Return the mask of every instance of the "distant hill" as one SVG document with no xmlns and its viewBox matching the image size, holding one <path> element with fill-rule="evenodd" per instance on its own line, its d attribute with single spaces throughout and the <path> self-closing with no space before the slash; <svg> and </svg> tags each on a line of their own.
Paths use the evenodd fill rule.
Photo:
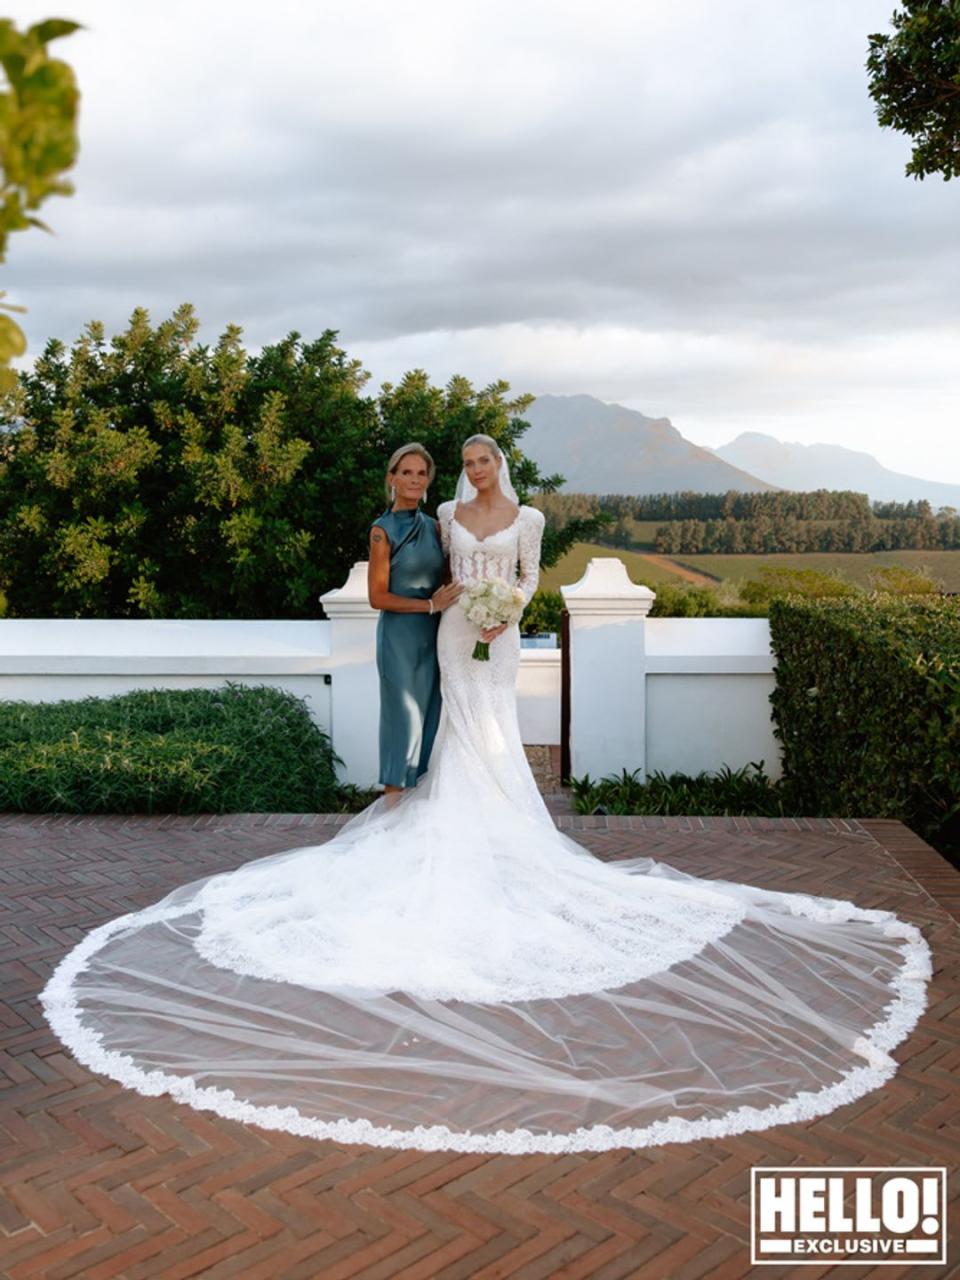
<svg viewBox="0 0 960 1280">
<path fill-rule="evenodd" d="M 868 453 L 833 445 L 784 442 L 761 432 L 743 432 L 729 443 L 714 449 L 689 442 L 666 417 L 652 418 L 640 412 L 584 394 L 565 396 L 545 394 L 537 397 L 524 416 L 532 426 L 522 438 L 522 450 L 536 461 L 544 473 L 561 472 L 566 478 L 566 492 L 637 495 L 688 490 L 702 493 L 772 491 L 851 490 L 869 495 L 870 501 L 903 501 L 927 499 L 935 511 L 944 506 L 960 507 L 960 485 L 922 479 L 889 470 Z"/>
<path fill-rule="evenodd" d="M 763 479 L 774 487 L 805 491 L 823 488 L 834 490 L 853 490 L 867 493 L 871 501 L 903 501 L 927 499 L 935 512 L 942 506 L 960 507 L 960 485 L 921 479 L 889 470 L 868 453 L 822 443 L 807 445 L 795 442 L 783 442 L 765 433 L 743 432 L 728 444 L 709 451 L 726 462 Z"/>
<path fill-rule="evenodd" d="M 781 487 L 757 477 L 685 439 L 667 418 L 651 418 L 637 411 L 583 394 L 569 396 L 539 395 L 523 416 L 532 425 L 522 438 L 522 452 L 535 460 L 544 474 L 559 472 L 565 476 L 567 492 L 635 495 L 686 490 L 699 492 L 766 491 Z"/>
</svg>

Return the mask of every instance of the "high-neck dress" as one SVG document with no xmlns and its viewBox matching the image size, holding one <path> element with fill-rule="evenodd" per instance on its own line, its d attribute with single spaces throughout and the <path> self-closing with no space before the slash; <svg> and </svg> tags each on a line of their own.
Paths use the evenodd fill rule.
<svg viewBox="0 0 960 1280">
<path fill-rule="evenodd" d="M 440 613 L 405 613 L 383 610 L 378 621 L 376 649 L 380 686 L 380 725 L 379 729 L 380 783 L 405 788 L 414 786 L 426 770 L 437 729 L 441 707 L 440 682 L 436 645 Z M 383 530 L 390 542 L 389 592 L 402 596 L 426 599 L 442 584 L 445 556 L 434 520 L 417 508 L 385 511 L 373 524 Z"/>
</svg>

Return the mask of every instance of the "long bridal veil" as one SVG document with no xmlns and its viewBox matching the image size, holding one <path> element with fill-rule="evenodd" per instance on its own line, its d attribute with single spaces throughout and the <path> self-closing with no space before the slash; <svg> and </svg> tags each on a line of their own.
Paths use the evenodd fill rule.
<svg viewBox="0 0 960 1280">
<path fill-rule="evenodd" d="M 397 804 L 381 798 L 325 844 L 293 848 L 178 888 L 158 903 L 97 928 L 67 955 L 42 993 L 48 1020 L 81 1062 L 145 1094 L 168 1093 L 180 1102 L 269 1128 L 378 1146 L 518 1153 L 588 1151 L 718 1136 L 816 1117 L 883 1084 L 897 1069 L 890 1051 L 911 1031 L 924 1007 L 930 952 L 917 928 L 886 911 L 862 909 L 846 902 L 694 878 L 646 857 L 606 865 L 556 829 L 520 767 L 519 744 L 493 715 L 458 726 L 455 705 L 439 737 L 437 764 Z"/>
<path fill-rule="evenodd" d="M 398 799 L 381 797 L 325 844 L 296 847 L 177 888 L 158 903 L 96 928 L 62 960 L 42 995 L 49 1022 L 80 1061 L 145 1094 L 167 1093 L 190 1106 L 292 1133 L 386 1146 L 515 1153 L 586 1151 L 711 1137 L 816 1117 L 881 1085 L 897 1070 L 891 1053 L 923 1011 L 931 955 L 918 929 L 887 911 L 862 909 L 850 902 L 695 878 L 646 856 L 605 864 L 556 828 L 529 772 L 518 728 L 515 691 L 520 642 L 516 626 L 492 643 L 489 661 L 472 660 L 476 632 L 456 606 L 443 612 L 437 636 L 444 705 L 428 772 Z M 456 520 L 454 502 L 440 507 L 441 536 L 455 578 L 505 576 L 517 568 L 529 594 L 535 585 L 543 517 L 522 506 L 512 523 L 480 540 Z"/>
</svg>

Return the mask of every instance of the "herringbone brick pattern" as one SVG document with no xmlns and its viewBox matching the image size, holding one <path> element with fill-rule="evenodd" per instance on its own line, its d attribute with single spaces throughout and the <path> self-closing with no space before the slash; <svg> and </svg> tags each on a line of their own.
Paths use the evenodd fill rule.
<svg viewBox="0 0 960 1280">
<path fill-rule="evenodd" d="M 960 1080 L 958 992 L 957 874 L 898 822 L 698 818 L 580 818 L 561 813 L 556 820 L 602 858 L 648 855 L 695 874 L 853 899 L 862 905 L 889 908 L 922 926 L 935 952 L 937 970 L 929 1010 L 912 1038 L 896 1052 L 902 1069 L 885 1088 L 814 1122 L 721 1140 L 595 1155 L 509 1157 L 392 1151 L 308 1140 L 247 1127 L 158 1098 L 139 1097 L 77 1065 L 45 1026 L 36 997 L 56 960 L 90 928 L 122 912 L 146 905 L 177 884 L 280 849 L 326 839 L 343 819 L 321 815 L 98 817 L 0 815 L 0 939 L 3 945 L 3 1002 L 0 1006 L 0 1245 L 4 1280 L 185 1280 L 190 1277 L 280 1280 L 576 1280 L 735 1280 L 742 1276 L 892 1280 L 960 1274 L 958 1267 L 749 1267 L 749 1170 L 751 1165 L 948 1165 L 957 1195 Z"/>
</svg>

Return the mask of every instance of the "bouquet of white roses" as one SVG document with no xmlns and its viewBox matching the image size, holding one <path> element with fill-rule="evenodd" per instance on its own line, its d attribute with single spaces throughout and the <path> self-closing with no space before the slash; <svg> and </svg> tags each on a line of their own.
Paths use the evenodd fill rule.
<svg viewBox="0 0 960 1280">
<path fill-rule="evenodd" d="M 511 585 L 501 578 L 492 578 L 478 581 L 466 586 L 459 600 L 468 620 L 482 630 L 498 626 L 505 623 L 509 625 L 520 621 L 525 607 L 525 599 L 520 587 Z M 489 643 L 478 640 L 471 656 L 479 660 L 489 660 Z"/>
</svg>

